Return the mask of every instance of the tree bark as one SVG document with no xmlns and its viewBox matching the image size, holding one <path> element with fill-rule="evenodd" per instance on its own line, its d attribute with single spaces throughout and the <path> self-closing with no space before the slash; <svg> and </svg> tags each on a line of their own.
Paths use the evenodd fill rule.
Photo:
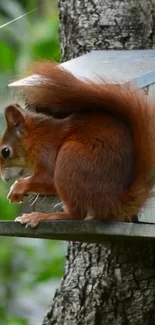
<svg viewBox="0 0 155 325">
<path fill-rule="evenodd" d="M 129 244 L 122 243 L 122 245 L 98 245 L 90 244 L 70 243 L 68 250 L 64 279 L 63 277 L 60 287 L 56 292 L 52 306 L 45 318 L 43 324 L 54 325 L 123 325 L 155 325 L 155 262 L 154 245 L 146 243 L 137 246 L 137 243 Z"/>
<path fill-rule="evenodd" d="M 144 325 L 155 325 L 155 243 L 143 241 L 144 242 L 123 242 L 116 245 L 110 243 L 106 245 L 100 245 L 81 243 L 69 243 L 66 261 L 65 272 L 59 288 L 56 292 L 52 305 L 43 322 L 43 325 Z M 76 57 L 93 49 L 141 49 L 154 47 L 155 0 L 82 0 L 59 0 L 60 33 L 63 61 Z"/>
<path fill-rule="evenodd" d="M 68 60 L 94 49 L 139 49 L 154 48 L 155 32 L 154 26 L 155 22 L 155 0 L 82 0 L 84 1 L 76 0 L 59 0 L 58 2 L 60 22 L 60 33 L 61 45 L 63 60 Z"/>
</svg>

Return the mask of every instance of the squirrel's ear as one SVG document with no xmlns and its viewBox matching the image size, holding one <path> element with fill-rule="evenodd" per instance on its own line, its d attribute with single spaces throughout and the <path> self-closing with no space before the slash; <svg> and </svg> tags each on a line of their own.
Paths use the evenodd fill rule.
<svg viewBox="0 0 155 325">
<path fill-rule="evenodd" d="M 5 109 L 5 116 L 6 122 L 8 127 L 14 127 L 18 136 L 24 134 L 24 123 L 25 125 L 24 115 L 20 109 L 20 106 L 15 104 L 14 104 L 7 106 Z"/>
</svg>

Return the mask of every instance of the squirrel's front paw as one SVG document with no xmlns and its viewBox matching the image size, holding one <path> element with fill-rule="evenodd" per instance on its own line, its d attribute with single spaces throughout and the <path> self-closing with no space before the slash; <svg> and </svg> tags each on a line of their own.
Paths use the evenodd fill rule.
<svg viewBox="0 0 155 325">
<path fill-rule="evenodd" d="M 43 213 L 35 212 L 33 212 L 29 214 L 24 214 L 21 216 L 16 218 L 15 221 L 20 222 L 22 224 L 26 224 L 26 227 L 28 227 L 28 226 L 32 228 L 35 228 L 41 220 L 45 220 L 44 219 L 45 214 Z"/>
<path fill-rule="evenodd" d="M 18 181 L 16 181 L 11 187 L 9 192 L 7 198 L 10 202 L 11 203 L 22 203 L 24 195 L 26 194 L 26 192 L 22 182 Z"/>
</svg>

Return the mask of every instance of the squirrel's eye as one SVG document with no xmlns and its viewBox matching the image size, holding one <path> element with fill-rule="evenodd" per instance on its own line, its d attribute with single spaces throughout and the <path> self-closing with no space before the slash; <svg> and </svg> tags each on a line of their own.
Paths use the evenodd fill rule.
<svg viewBox="0 0 155 325">
<path fill-rule="evenodd" d="M 9 158 L 11 153 L 10 149 L 7 147 L 6 147 L 1 150 L 1 154 L 5 160 L 6 159 Z"/>
</svg>

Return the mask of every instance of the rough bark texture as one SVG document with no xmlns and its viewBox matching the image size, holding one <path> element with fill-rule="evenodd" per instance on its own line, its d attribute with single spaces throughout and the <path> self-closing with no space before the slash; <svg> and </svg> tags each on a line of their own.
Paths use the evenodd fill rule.
<svg viewBox="0 0 155 325">
<path fill-rule="evenodd" d="M 59 0 L 60 33 L 62 54 L 63 56 L 63 60 L 67 60 L 76 57 L 93 49 L 138 49 L 151 48 L 154 46 L 155 32 L 155 0 L 82 0 Z"/>
<path fill-rule="evenodd" d="M 68 249 L 67 260 L 65 270 L 65 274 L 60 287 L 57 291 L 51 308 L 46 317 L 43 324 L 74 325 L 155 325 L 155 273 L 155 246 L 144 242 L 143 247 L 132 244 L 128 245 L 123 244 L 114 246 L 110 245 L 104 246 L 100 245 L 88 244 L 71 243 Z"/>
<path fill-rule="evenodd" d="M 65 269 L 65 273 L 60 286 L 55 295 L 52 305 L 43 322 L 43 325 L 144 325 L 155 325 L 155 248 L 154 244 L 144 241 L 141 245 L 133 242 L 119 244 L 114 246 L 110 242 L 107 246 L 102 245 L 74 243 L 69 244 Z M 60 32 L 61 44 L 63 60 L 67 60 L 94 49 L 132 49 L 153 48 L 154 44 L 155 0 L 81 0 L 59 0 Z"/>
</svg>

